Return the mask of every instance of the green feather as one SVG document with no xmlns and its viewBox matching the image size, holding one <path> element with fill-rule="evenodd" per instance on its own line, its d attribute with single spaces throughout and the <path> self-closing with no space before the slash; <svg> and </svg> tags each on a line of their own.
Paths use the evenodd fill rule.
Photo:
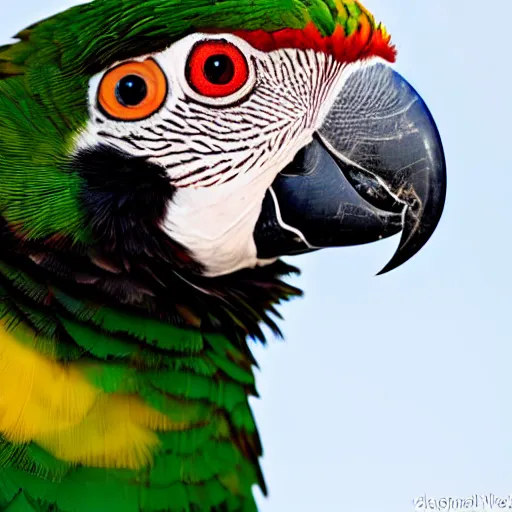
<svg viewBox="0 0 512 512">
<path fill-rule="evenodd" d="M 107 393 L 137 393 L 144 401 L 176 422 L 191 425 L 188 430 L 158 433 L 162 445 L 155 454 L 153 465 L 139 471 L 80 468 L 58 460 L 35 444 L 14 445 L 0 438 L 0 506 L 7 510 L 31 507 L 38 512 L 60 511 L 64 512 L 114 510 L 148 511 L 214 510 L 222 506 L 227 511 L 256 510 L 251 488 L 258 483 L 264 488 L 257 460 L 260 452 L 255 423 L 248 404 L 248 396 L 255 393 L 251 361 L 222 334 L 204 333 L 197 329 L 182 329 L 161 321 L 132 317 L 114 309 L 95 306 L 53 289 L 53 297 L 66 313 L 53 316 L 55 323 L 47 336 L 39 333 L 36 344 L 32 328 L 20 323 L 11 331 L 20 341 L 45 354 L 49 347 L 72 346 L 80 351 L 84 373 L 93 385 Z M 36 318 L 46 318 L 37 307 L 44 307 L 41 302 L 30 300 L 47 298 L 39 284 L 17 271 L 7 272 L 4 265 L 5 276 L 11 277 L 17 290 L 26 290 L 25 298 Z M 52 356 L 67 361 L 68 353 L 56 350 Z M 19 309 L 20 303 L 8 297 Z"/>
<path fill-rule="evenodd" d="M 20 492 L 9 504 L 5 510 L 8 512 L 38 512 L 39 508 L 38 506 L 30 502 L 27 498 L 24 492 Z"/>
<path fill-rule="evenodd" d="M 196 353 L 203 348 L 203 342 L 200 332 L 192 329 L 179 329 L 168 323 L 156 321 L 150 318 L 138 317 L 104 307 L 99 308 L 92 303 L 83 303 L 54 288 L 53 293 L 56 298 L 65 308 L 82 322 L 89 322 L 107 332 L 121 336 L 132 336 L 137 340 L 160 349 L 181 352 Z"/>
</svg>

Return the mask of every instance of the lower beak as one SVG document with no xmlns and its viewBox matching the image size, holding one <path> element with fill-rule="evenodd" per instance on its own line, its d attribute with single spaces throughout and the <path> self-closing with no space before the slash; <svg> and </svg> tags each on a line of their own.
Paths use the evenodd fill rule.
<svg viewBox="0 0 512 512">
<path fill-rule="evenodd" d="M 400 244 L 391 260 L 380 273 L 388 272 L 405 262 L 418 252 L 432 235 L 441 217 L 446 193 L 446 166 L 441 140 L 432 116 L 420 96 L 400 75 L 384 64 L 378 64 L 357 70 L 350 76 L 312 142 L 300 152 L 292 163 L 280 173 L 266 195 L 255 232 L 255 238 L 259 259 L 302 253 L 327 247 L 358 245 L 373 242 L 402 232 Z"/>
</svg>

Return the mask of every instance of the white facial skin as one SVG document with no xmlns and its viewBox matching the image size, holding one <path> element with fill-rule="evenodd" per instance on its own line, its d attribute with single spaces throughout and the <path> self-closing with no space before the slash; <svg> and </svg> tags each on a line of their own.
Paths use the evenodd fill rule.
<svg viewBox="0 0 512 512">
<path fill-rule="evenodd" d="M 265 194 L 277 175 L 312 138 L 349 75 L 360 65 L 342 65 L 327 55 L 310 50 L 278 50 L 268 53 L 257 51 L 244 40 L 229 34 L 193 34 L 177 42 L 162 52 L 146 55 L 134 60 L 143 60 L 150 56 L 157 62 L 167 77 L 168 95 L 162 107 L 147 119 L 133 122 L 112 120 L 99 109 L 97 100 L 98 88 L 104 73 L 95 76 L 90 80 L 89 97 L 90 120 L 76 142 L 76 149 L 92 147 L 100 143 L 109 145 L 134 156 L 143 157 L 165 169 L 176 191 L 169 203 L 161 227 L 166 234 L 190 250 L 193 257 L 204 266 L 206 276 L 218 276 L 270 262 L 258 259 L 253 234 Z M 249 78 L 240 90 L 226 98 L 212 98 L 200 95 L 188 84 L 186 70 L 189 55 L 196 42 L 220 39 L 232 43 L 242 52 L 249 66 Z"/>
</svg>

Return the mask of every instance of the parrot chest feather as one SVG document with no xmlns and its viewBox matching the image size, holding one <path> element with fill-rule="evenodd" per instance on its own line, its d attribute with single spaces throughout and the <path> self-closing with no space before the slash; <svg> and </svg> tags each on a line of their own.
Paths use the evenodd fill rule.
<svg viewBox="0 0 512 512">
<path fill-rule="evenodd" d="M 47 309 L 44 329 L 42 317 L 37 331 L 31 323 L 5 320 L 0 329 L 0 510 L 14 510 L 29 502 L 35 511 L 97 512 L 106 511 L 213 510 L 223 506 L 227 510 L 255 510 L 252 488 L 255 483 L 264 486 L 258 462 L 261 450 L 254 420 L 248 404 L 248 396 L 255 393 L 252 361 L 224 335 L 204 333 L 197 329 L 180 329 L 164 322 L 148 318 L 136 318 L 106 306 L 95 308 L 55 288 L 52 293 L 55 308 Z M 31 280 L 19 272 L 8 276 L 19 290 Z M 31 307 L 19 304 L 34 322 L 39 305 L 29 300 Z M 0 307 L 5 318 L 15 319 L 4 305 L 15 300 L 4 295 Z M 32 281 L 31 297 L 39 296 Z"/>
</svg>

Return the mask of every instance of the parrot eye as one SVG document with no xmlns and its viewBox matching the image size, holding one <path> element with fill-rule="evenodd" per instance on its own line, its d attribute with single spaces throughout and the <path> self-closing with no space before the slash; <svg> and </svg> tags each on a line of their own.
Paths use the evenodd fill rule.
<svg viewBox="0 0 512 512">
<path fill-rule="evenodd" d="M 247 83 L 249 76 L 249 67 L 246 59 L 242 52 L 233 44 L 220 40 L 200 42 L 193 47 L 187 63 L 187 80 L 191 88 L 197 93 L 210 98 L 220 98 L 232 95 L 238 91 Z"/>
<path fill-rule="evenodd" d="M 234 65 L 231 59 L 227 55 L 219 54 L 208 57 L 204 65 L 204 75 L 209 82 L 214 85 L 227 85 L 233 80 L 235 73 Z"/>
<path fill-rule="evenodd" d="M 141 104 L 147 96 L 147 85 L 145 79 L 137 75 L 127 75 L 118 82 L 116 88 L 116 96 L 120 104 L 126 107 L 134 107 Z"/>
<path fill-rule="evenodd" d="M 155 113 L 163 104 L 167 95 L 167 80 L 161 68 L 152 58 L 141 62 L 137 61 L 124 63 L 112 69 L 105 74 L 100 83 L 98 95 L 98 103 L 108 116 L 118 120 L 134 121 L 146 118 Z"/>
</svg>

